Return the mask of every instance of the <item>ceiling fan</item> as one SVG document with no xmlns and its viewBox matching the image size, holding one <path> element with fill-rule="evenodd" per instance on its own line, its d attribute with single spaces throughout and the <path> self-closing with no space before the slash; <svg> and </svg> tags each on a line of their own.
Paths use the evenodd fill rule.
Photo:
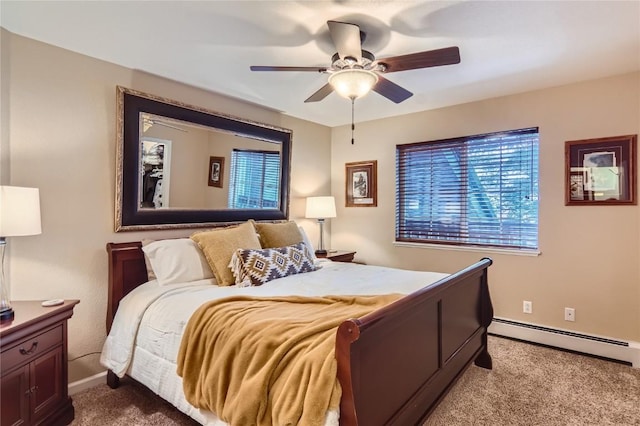
<svg viewBox="0 0 640 426">
<path fill-rule="evenodd" d="M 400 103 L 412 96 L 411 92 L 385 78 L 382 74 L 394 72 L 440 66 L 460 63 L 459 50 L 457 46 L 403 55 L 376 60 L 375 56 L 370 52 L 362 49 L 361 43 L 367 35 L 356 24 L 333 21 L 327 21 L 331 38 L 338 52 L 332 56 L 330 67 L 267 66 L 250 66 L 251 71 L 311 71 L 329 74 L 328 83 L 310 96 L 304 102 L 316 102 L 322 100 L 335 90 L 341 96 L 354 100 L 366 94 L 372 90 L 396 103 Z"/>
</svg>

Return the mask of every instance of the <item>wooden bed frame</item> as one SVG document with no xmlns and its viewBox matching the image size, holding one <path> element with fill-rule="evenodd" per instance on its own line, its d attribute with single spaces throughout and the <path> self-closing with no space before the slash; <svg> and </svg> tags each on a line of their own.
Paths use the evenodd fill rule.
<svg viewBox="0 0 640 426">
<path fill-rule="evenodd" d="M 338 378 L 342 388 L 342 397 L 340 407 L 340 425 L 369 425 L 386 424 L 409 425 L 422 424 L 472 362 L 481 367 L 491 369 L 492 361 L 487 348 L 487 328 L 494 317 L 489 293 L 487 269 L 492 263 L 492 259 L 484 258 L 478 262 L 429 286 L 410 294 L 394 303 L 361 318 L 346 320 L 337 330 L 336 351 Z M 109 330 L 120 300 L 135 287 L 147 281 L 147 274 L 140 242 L 106 244 L 109 257 L 109 289 L 106 330 Z M 110 387 L 115 388 L 119 385 L 119 378 L 109 370 L 107 380 Z"/>
</svg>

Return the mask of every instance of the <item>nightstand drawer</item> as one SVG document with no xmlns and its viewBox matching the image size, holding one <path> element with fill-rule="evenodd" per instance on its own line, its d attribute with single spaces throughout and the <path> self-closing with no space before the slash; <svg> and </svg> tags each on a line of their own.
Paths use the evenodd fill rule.
<svg viewBox="0 0 640 426">
<path fill-rule="evenodd" d="M 31 337 L 12 347 L 7 349 L 4 348 L 0 356 L 0 362 L 4 373 L 16 366 L 27 363 L 47 350 L 62 343 L 63 339 L 63 330 L 61 325 L 54 328 L 34 337 Z"/>
</svg>

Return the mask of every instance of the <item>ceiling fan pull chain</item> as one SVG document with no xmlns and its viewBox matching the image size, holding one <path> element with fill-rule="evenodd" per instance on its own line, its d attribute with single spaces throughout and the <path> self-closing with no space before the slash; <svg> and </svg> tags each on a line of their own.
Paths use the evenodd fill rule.
<svg viewBox="0 0 640 426">
<path fill-rule="evenodd" d="M 352 121 L 351 126 L 352 134 L 351 143 L 353 146 L 354 142 L 354 131 L 355 127 L 354 120 L 354 108 L 355 98 L 351 98 L 352 104 Z"/>
</svg>

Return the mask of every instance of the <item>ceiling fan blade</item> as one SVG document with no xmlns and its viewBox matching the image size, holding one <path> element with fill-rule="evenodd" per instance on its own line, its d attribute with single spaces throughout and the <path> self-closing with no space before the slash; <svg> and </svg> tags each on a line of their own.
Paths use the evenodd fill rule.
<svg viewBox="0 0 640 426">
<path fill-rule="evenodd" d="M 378 83 L 371 89 L 383 96 L 396 103 L 400 103 L 412 96 L 413 96 L 413 93 L 390 81 L 379 75 L 378 76 Z"/>
<path fill-rule="evenodd" d="M 458 46 L 445 48 L 386 58 L 377 60 L 379 64 L 384 64 L 386 68 L 385 73 L 424 68 L 460 63 L 460 55 Z"/>
<path fill-rule="evenodd" d="M 333 92 L 333 87 L 328 83 L 327 83 L 317 91 L 304 101 L 305 103 L 321 101 L 322 100 L 331 93 Z"/>
<path fill-rule="evenodd" d="M 329 21 L 327 22 L 329 29 L 330 35 L 340 57 L 343 61 L 347 57 L 353 57 L 360 63 L 362 52 L 360 30 L 359 26 L 353 24 L 334 21 Z"/>
<path fill-rule="evenodd" d="M 250 66 L 250 71 L 306 71 L 323 72 L 327 72 L 327 67 L 307 67 L 285 66 Z"/>
</svg>

